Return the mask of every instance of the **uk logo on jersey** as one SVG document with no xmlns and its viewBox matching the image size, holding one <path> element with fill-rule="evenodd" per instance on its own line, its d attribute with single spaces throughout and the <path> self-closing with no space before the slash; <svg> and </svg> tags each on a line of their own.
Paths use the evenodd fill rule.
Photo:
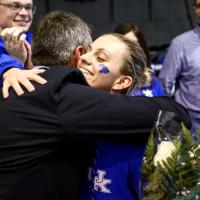
<svg viewBox="0 0 200 200">
<path fill-rule="evenodd" d="M 97 191 L 98 191 L 109 194 L 110 192 L 111 194 L 111 190 L 106 186 L 110 184 L 111 184 L 112 180 L 111 179 L 107 179 L 105 178 L 106 174 L 106 171 L 101 170 L 97 170 L 97 176 L 94 177 L 94 190 Z"/>
<path fill-rule="evenodd" d="M 142 91 L 145 96 L 149 97 L 153 97 L 153 94 L 151 90 L 150 89 L 146 89 Z"/>
</svg>

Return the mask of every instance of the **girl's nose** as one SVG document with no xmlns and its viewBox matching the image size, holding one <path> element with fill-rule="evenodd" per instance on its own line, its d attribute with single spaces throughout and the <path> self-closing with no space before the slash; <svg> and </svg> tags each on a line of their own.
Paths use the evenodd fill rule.
<svg viewBox="0 0 200 200">
<path fill-rule="evenodd" d="M 90 53 L 86 53 L 84 54 L 83 54 L 80 58 L 82 62 L 88 64 L 88 65 L 91 64 L 91 57 Z"/>
</svg>

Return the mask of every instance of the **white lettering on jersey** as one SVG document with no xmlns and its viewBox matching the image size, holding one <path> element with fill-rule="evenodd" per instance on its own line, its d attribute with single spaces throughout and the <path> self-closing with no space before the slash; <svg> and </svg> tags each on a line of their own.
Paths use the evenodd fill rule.
<svg viewBox="0 0 200 200">
<path fill-rule="evenodd" d="M 94 179 L 94 190 L 96 191 L 100 190 L 100 192 L 107 193 L 111 193 L 110 189 L 107 188 L 108 183 L 109 184 L 111 184 L 112 180 L 111 179 L 107 179 L 105 178 L 106 172 L 102 170 L 97 170 L 97 172 L 98 176 L 95 176 Z"/>
</svg>

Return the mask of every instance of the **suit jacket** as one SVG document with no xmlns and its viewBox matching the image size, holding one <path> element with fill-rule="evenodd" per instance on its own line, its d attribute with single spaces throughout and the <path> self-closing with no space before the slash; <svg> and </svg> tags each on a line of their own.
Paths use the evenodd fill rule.
<svg viewBox="0 0 200 200">
<path fill-rule="evenodd" d="M 96 90 L 88 87 L 80 71 L 66 67 L 60 67 L 56 66 L 49 69 L 42 76 L 49 81 L 44 85 L 39 85 L 35 84 L 36 88 L 35 92 L 25 94 L 19 97 L 12 93 L 10 98 L 6 100 L 1 99 L 0 108 L 0 198 L 2 200 L 79 200 L 81 182 L 85 174 L 85 170 L 91 155 L 91 144 L 93 139 L 131 138 L 132 141 L 136 143 L 140 142 L 145 143 L 156 118 L 159 109 L 171 111 L 177 113 L 188 127 L 190 124 L 190 120 L 184 108 L 167 97 L 152 98 L 142 97 L 126 97 L 122 95 L 111 95 L 105 92 Z"/>
</svg>

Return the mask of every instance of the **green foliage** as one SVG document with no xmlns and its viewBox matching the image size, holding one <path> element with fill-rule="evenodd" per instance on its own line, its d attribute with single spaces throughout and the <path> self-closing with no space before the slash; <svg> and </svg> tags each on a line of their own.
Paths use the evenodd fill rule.
<svg viewBox="0 0 200 200">
<path fill-rule="evenodd" d="M 146 150 L 144 159 L 144 163 L 142 168 L 143 196 L 143 200 L 200 200 L 200 130 L 198 131 L 197 136 L 198 139 L 196 143 L 192 139 L 190 131 L 183 127 L 183 135 L 175 140 L 173 142 L 176 148 L 176 150 L 172 152 L 170 157 L 169 157 L 164 161 L 155 166 L 153 162 L 155 154 L 154 148 L 155 146 L 155 140 L 153 134 L 151 134 Z"/>
<path fill-rule="evenodd" d="M 142 168 L 142 172 L 143 176 L 142 175 L 143 182 L 151 182 L 152 180 L 151 174 L 152 175 L 154 171 L 153 159 L 155 154 L 154 146 L 155 147 L 154 137 L 153 133 L 151 133 L 148 143 L 147 147 L 146 145 L 146 149 L 145 156 L 143 162 L 145 166 L 145 167 Z"/>
</svg>

